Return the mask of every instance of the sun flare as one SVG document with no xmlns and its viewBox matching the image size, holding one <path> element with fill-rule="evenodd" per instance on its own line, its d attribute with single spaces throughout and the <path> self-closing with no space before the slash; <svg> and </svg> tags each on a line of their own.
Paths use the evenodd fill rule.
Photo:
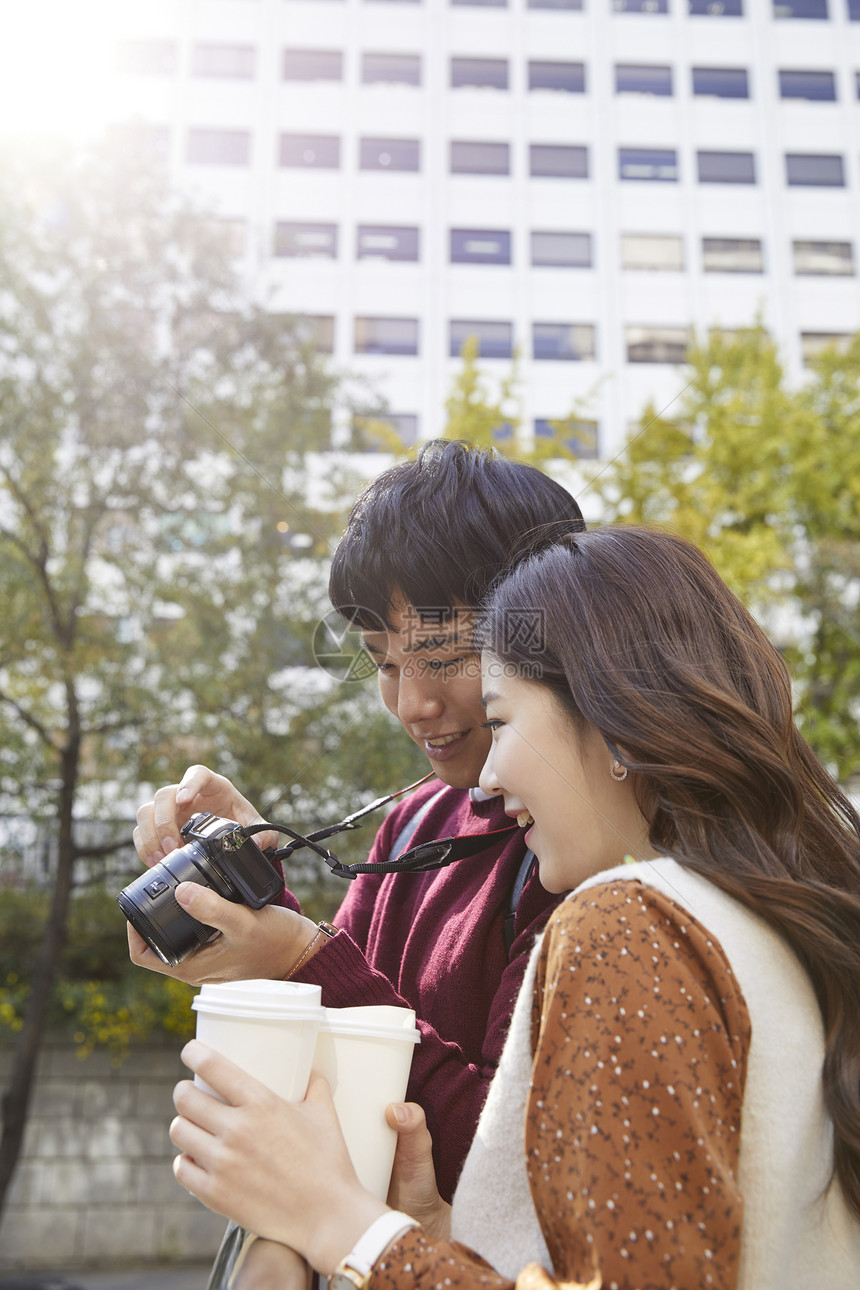
<svg viewBox="0 0 860 1290">
<path fill-rule="evenodd" d="M 115 63 L 116 46 L 136 8 L 118 0 L 27 0 L 26 4 L 6 7 L 0 40 L 0 132 L 8 136 L 55 135 L 78 141 L 99 135 L 116 116 L 120 86 Z"/>
</svg>

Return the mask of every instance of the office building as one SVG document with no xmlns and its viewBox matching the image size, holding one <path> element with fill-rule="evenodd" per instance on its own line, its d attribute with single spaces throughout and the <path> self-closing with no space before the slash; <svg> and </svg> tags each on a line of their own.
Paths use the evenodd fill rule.
<svg viewBox="0 0 860 1290">
<path fill-rule="evenodd" d="M 816 349 L 860 326 L 860 0 L 178 0 L 148 5 L 116 53 L 128 95 L 124 126 L 165 157 L 175 178 L 216 210 L 243 270 L 274 311 L 297 315 L 338 366 L 363 373 L 381 390 L 394 424 L 407 439 L 438 434 L 463 338 L 475 334 L 487 373 L 505 374 L 518 353 L 520 415 L 536 433 L 571 413 L 597 430 L 580 441 L 584 454 L 612 455 L 647 400 L 669 409 L 683 382 L 681 364 L 691 328 L 742 329 L 760 314 L 795 381 Z"/>
</svg>

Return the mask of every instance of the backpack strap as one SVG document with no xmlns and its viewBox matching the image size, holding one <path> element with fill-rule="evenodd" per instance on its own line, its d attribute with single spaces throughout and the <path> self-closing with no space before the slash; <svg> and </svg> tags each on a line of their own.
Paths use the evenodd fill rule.
<svg viewBox="0 0 860 1290">
<path fill-rule="evenodd" d="M 524 887 L 533 870 L 537 858 L 531 849 L 527 849 L 525 853 L 508 898 L 507 909 L 504 921 L 504 936 L 506 948 L 509 953 L 515 937 L 514 927 L 516 912 Z"/>
<path fill-rule="evenodd" d="M 443 785 L 439 791 L 433 795 L 407 819 L 401 828 L 389 852 L 388 861 L 394 861 L 407 849 L 411 840 L 419 826 L 430 810 L 443 795 L 447 786 Z"/>
</svg>

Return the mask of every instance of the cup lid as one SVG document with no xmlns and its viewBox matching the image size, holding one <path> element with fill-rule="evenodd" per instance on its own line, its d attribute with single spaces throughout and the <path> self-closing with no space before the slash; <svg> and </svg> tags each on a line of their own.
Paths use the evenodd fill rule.
<svg viewBox="0 0 860 1290">
<path fill-rule="evenodd" d="M 368 1005 L 344 1008 L 325 1008 L 320 1032 L 348 1035 L 420 1042 L 420 1033 L 415 1026 L 415 1010 L 392 1005 Z"/>
<path fill-rule="evenodd" d="M 321 1003 L 321 986 L 305 983 L 277 981 L 263 979 L 204 984 L 190 1005 L 194 1010 L 223 1015 L 248 1015 L 278 1018 L 321 1019 L 325 1013 Z"/>
</svg>

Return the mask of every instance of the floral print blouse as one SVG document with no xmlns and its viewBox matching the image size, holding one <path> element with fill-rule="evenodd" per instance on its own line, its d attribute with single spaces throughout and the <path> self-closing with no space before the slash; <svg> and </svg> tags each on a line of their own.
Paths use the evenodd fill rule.
<svg viewBox="0 0 860 1290">
<path fill-rule="evenodd" d="M 529 1183 L 554 1270 L 528 1264 L 516 1279 L 517 1290 L 539 1290 L 590 1285 L 610 1290 L 732 1290 L 738 1275 L 743 1202 L 737 1184 L 741 1113 L 750 1028 L 746 1005 L 722 949 L 688 911 L 651 887 L 632 881 L 593 886 L 561 905 L 548 924 L 537 968 L 533 1017 L 534 1062 L 524 1131 Z M 416 1228 L 391 1247 L 373 1269 L 372 1290 L 411 1286 L 421 1290 L 461 1290 L 513 1286 L 473 1252 L 454 1242 L 435 1241 Z"/>
</svg>

